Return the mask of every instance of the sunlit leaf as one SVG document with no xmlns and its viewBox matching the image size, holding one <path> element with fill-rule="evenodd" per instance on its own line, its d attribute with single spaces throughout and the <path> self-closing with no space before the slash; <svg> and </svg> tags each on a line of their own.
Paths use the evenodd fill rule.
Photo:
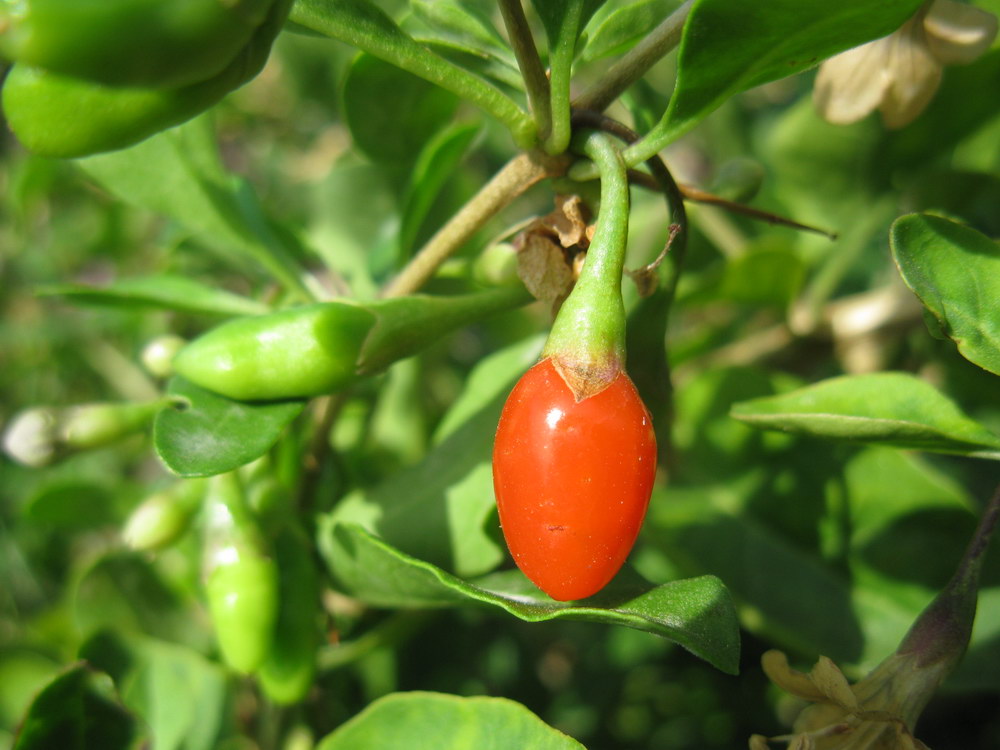
<svg viewBox="0 0 1000 750">
<path fill-rule="evenodd" d="M 278 440 L 285 428 L 304 408 L 304 401 L 250 403 L 231 400 L 202 388 L 178 376 L 169 381 L 168 392 L 183 402 L 179 407 L 164 409 L 158 414 L 154 423 L 154 446 L 157 454 L 168 468 L 181 476 L 210 476 L 235 469 L 261 456 Z"/>
<path fill-rule="evenodd" d="M 505 698 L 487 697 L 463 697 L 427 692 L 394 693 L 376 701 L 319 743 L 316 750 L 383 750 L 390 748 L 413 750 L 508 750 L 512 748 L 530 748 L 534 750 L 582 750 L 583 746 L 571 738 L 548 726 L 524 706 Z"/>
<path fill-rule="evenodd" d="M 738 403 L 732 409 L 732 416 L 756 427 L 781 430 L 818 437 L 890 445 L 895 447 L 975 456 L 1000 460 L 1000 438 L 964 414 L 952 401 L 925 382 L 910 374 L 886 372 L 833 378 L 792 392 Z"/>
<path fill-rule="evenodd" d="M 913 214 L 899 218 L 893 225 L 891 235 L 892 252 L 903 279 L 937 320 L 943 332 L 955 341 L 961 354 L 970 361 L 995 374 L 1000 374 L 1000 318 L 997 314 L 997 305 L 1000 298 L 1000 245 L 975 230 L 947 219 L 931 215 Z"/>
<path fill-rule="evenodd" d="M 529 623 L 564 618 L 631 627 L 671 639 L 725 672 L 736 673 L 739 650 L 737 617 L 725 586 L 713 576 L 682 580 L 656 586 L 644 580 L 630 568 L 625 568 L 601 592 L 587 599 L 569 603 L 555 601 L 535 587 L 519 570 L 504 571 L 473 580 L 462 580 L 433 565 L 400 552 L 358 526 L 338 524 L 328 518 L 320 523 L 319 547 L 333 576 L 352 594 L 374 606 L 416 608 L 482 604 L 499 608 Z"/>
</svg>

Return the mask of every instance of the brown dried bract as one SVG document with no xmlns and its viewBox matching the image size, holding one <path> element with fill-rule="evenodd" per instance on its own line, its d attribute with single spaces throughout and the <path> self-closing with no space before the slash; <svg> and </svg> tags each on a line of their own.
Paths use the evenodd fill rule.
<svg viewBox="0 0 1000 750">
<path fill-rule="evenodd" d="M 582 261 L 593 234 L 593 227 L 587 224 L 587 210 L 578 196 L 555 196 L 555 211 L 534 221 L 515 238 L 514 244 L 518 254 L 518 274 L 528 290 L 535 298 L 551 304 L 554 313 L 569 294 L 578 276 Z"/>
</svg>

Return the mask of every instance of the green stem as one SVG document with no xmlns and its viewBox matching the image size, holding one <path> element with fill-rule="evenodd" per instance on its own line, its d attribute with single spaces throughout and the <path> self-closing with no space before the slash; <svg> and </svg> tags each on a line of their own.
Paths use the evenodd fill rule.
<svg viewBox="0 0 1000 750">
<path fill-rule="evenodd" d="M 290 18 L 294 23 L 362 50 L 433 83 L 475 104 L 507 126 L 520 147 L 531 148 L 535 137 L 535 122 L 512 99 L 487 82 L 439 56 L 404 32 L 380 9 L 365 0 L 296 0 Z"/>
<path fill-rule="evenodd" d="M 598 165 L 601 181 L 601 199 L 595 230 L 581 274 L 572 292 L 563 305 L 554 323 L 542 356 L 550 358 L 579 401 L 598 392 L 609 385 L 623 368 L 625 360 L 625 313 L 621 290 L 626 248 L 629 208 L 629 188 L 625 166 L 620 153 L 607 134 L 597 132 L 587 135 L 582 145 L 584 153 Z"/>
<path fill-rule="evenodd" d="M 584 0 L 566 0 L 564 14 L 557 38 L 550 40 L 550 58 L 552 130 L 545 142 L 545 150 L 549 153 L 562 153 L 568 147 L 571 136 L 571 106 L 570 102 L 572 67 L 584 9 Z"/>
<path fill-rule="evenodd" d="M 687 0 L 639 42 L 603 75 L 600 80 L 573 101 L 573 108 L 597 111 L 603 111 L 630 86 L 649 71 L 651 67 L 678 45 L 685 22 L 694 0 Z"/>
<path fill-rule="evenodd" d="M 463 245 L 500 210 L 533 185 L 543 179 L 561 174 L 566 168 L 567 160 L 550 158 L 538 153 L 526 153 L 516 157 L 509 162 L 438 231 L 414 256 L 404 269 L 383 290 L 382 297 L 396 297 L 409 294 L 418 289 L 433 276 L 438 267 Z"/>
<path fill-rule="evenodd" d="M 523 77 L 530 107 L 533 113 L 539 137 L 547 138 L 552 126 L 552 116 L 549 97 L 549 83 L 526 18 L 520 0 L 499 0 L 500 9 L 508 34 L 509 39 Z"/>
</svg>

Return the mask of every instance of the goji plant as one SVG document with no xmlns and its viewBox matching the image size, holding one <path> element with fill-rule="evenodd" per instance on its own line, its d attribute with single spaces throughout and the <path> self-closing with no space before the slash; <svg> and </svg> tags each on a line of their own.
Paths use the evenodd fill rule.
<svg viewBox="0 0 1000 750">
<path fill-rule="evenodd" d="M 996 0 L 770 0 L 104 0 L 0 0 L 3 130 L 0 142 L 0 350 L 3 363 L 0 486 L 0 747 L 318 750 L 450 748 L 667 748 L 978 749 L 999 745 L 1000 567 L 988 547 L 998 516 L 1000 321 L 1000 171 Z"/>
</svg>

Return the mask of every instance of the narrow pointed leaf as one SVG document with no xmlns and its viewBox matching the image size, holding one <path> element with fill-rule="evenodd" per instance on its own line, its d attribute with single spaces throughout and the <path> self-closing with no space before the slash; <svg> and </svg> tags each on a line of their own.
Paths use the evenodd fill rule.
<svg viewBox="0 0 1000 750">
<path fill-rule="evenodd" d="M 168 275 L 151 276 L 118 280 L 104 287 L 98 287 L 75 284 L 55 285 L 41 289 L 41 295 L 65 296 L 74 301 L 87 304 L 133 308 L 152 308 L 212 315 L 249 315 L 270 312 L 267 306 L 255 300 L 202 284 L 185 277 Z"/>
<path fill-rule="evenodd" d="M 1000 438 L 963 413 L 954 402 L 917 377 L 904 373 L 877 373 L 834 378 L 781 395 L 756 399 L 735 404 L 731 413 L 736 418 L 760 428 L 781 430 L 818 437 L 890 445 L 900 448 L 966 455 L 1000 460 Z"/>
<path fill-rule="evenodd" d="M 238 402 L 215 394 L 179 377 L 174 377 L 168 387 L 168 393 L 187 404 L 184 408 L 161 410 L 154 423 L 154 447 L 159 457 L 170 470 L 181 476 L 210 476 L 235 469 L 263 455 L 280 437 L 284 429 L 304 408 L 305 401 L 288 401 L 257 403 Z"/>
<path fill-rule="evenodd" d="M 903 278 L 940 325 L 940 329 L 956 343 L 961 354 L 972 363 L 1000 376 L 1000 318 L 997 314 L 997 305 L 1000 300 L 1000 246 L 976 230 L 941 217 L 923 214 L 912 214 L 899 218 L 893 225 L 890 238 L 893 256 Z"/>
<path fill-rule="evenodd" d="M 575 602 L 557 602 L 540 591 L 517 570 L 506 571 L 471 580 L 463 580 L 428 563 L 405 554 L 357 526 L 338 524 L 327 517 L 320 522 L 318 545 L 330 571 L 348 592 L 377 607 L 419 608 L 477 604 L 500 608 L 525 621 L 534 622 L 563 618 L 626 626 L 668 638 L 725 672 L 737 673 L 739 649 L 738 622 L 733 604 L 722 582 L 711 575 L 654 586 L 627 567 L 603 590 L 593 597 Z"/>
</svg>

